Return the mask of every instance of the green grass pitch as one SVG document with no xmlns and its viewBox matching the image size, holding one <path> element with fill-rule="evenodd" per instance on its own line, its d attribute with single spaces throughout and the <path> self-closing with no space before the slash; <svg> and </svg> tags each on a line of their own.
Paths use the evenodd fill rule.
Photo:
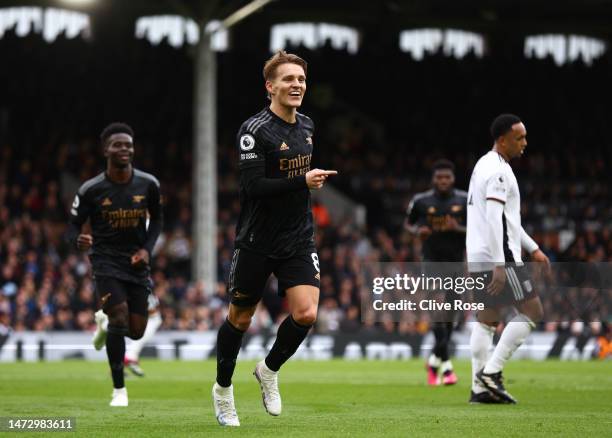
<svg viewBox="0 0 612 438">
<path fill-rule="evenodd" d="M 469 362 L 456 362 L 460 383 L 453 387 L 426 387 L 423 361 L 346 361 L 312 362 L 290 361 L 279 374 L 284 413 L 279 417 L 270 417 L 263 409 L 258 385 L 252 375 L 253 362 L 238 362 L 234 380 L 236 404 L 242 426 L 236 430 L 218 427 L 214 417 L 210 393 L 215 371 L 215 362 L 170 362 L 143 360 L 146 378 L 131 377 L 126 380 L 130 404 L 128 408 L 108 408 L 111 390 L 110 375 L 106 364 L 77 361 L 49 363 L 22 363 L 0 364 L 0 416 L 72 416 L 77 420 L 76 433 L 51 433 L 53 437 L 82 435 L 87 437 L 164 436 L 318 437 L 323 436 L 488 436 L 610 436 L 612 429 L 612 362 L 511 361 L 505 371 L 507 388 L 519 401 L 519 405 L 469 405 Z M 20 433 L 14 436 L 43 436 L 41 433 Z"/>
</svg>

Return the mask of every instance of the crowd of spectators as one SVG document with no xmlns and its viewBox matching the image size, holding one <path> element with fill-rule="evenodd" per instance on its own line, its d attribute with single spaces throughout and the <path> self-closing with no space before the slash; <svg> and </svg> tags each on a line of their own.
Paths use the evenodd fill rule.
<svg viewBox="0 0 612 438">
<path fill-rule="evenodd" d="M 455 161 L 458 187 L 465 188 L 475 161 L 490 147 L 486 124 L 499 112 L 510 109 L 525 118 L 530 140 L 525 156 L 515 166 L 522 193 L 523 224 L 553 261 L 612 262 L 612 204 L 610 200 L 610 167 L 612 146 L 606 133 L 612 110 L 608 106 L 610 58 L 606 56 L 588 68 L 578 63 L 561 68 L 548 61 L 513 59 L 503 71 L 494 57 L 457 60 L 437 54 L 418 63 L 397 52 L 384 59 L 378 55 L 353 55 L 298 49 L 311 62 L 314 79 L 305 110 L 317 123 L 314 164 L 341 172 L 331 184 L 367 208 L 367 225 L 359 225 L 351 218 L 331 221 L 324 205 L 318 207 L 316 240 L 322 273 L 319 317 L 316 330 L 321 333 L 376 329 L 409 333 L 427 331 L 427 321 L 384 322 L 379 324 L 361 314 L 359 295 L 364 286 L 361 274 L 362 263 L 381 261 L 407 262 L 419 260 L 421 243 L 400 226 L 411 195 L 429 187 L 429 164 L 443 156 Z M 205 285 L 191 281 L 192 220 L 191 151 L 191 65 L 187 52 L 135 42 L 111 64 L 105 62 L 104 47 L 88 50 L 88 42 L 60 40 L 48 48 L 34 37 L 19 39 L 9 34 L 0 41 L 0 51 L 28 51 L 11 69 L 0 69 L 0 81 L 7 90 L 0 103 L 0 322 L 14 330 L 91 330 L 96 303 L 88 258 L 64 242 L 68 208 L 80 183 L 102 171 L 104 164 L 95 135 L 106 123 L 120 118 L 136 127 L 136 166 L 159 177 L 165 199 L 165 225 L 152 262 L 154 290 L 161 303 L 164 330 L 208 330 L 222 323 L 229 302 L 225 282 L 230 267 L 235 224 L 239 211 L 236 156 L 233 139 L 240 122 L 265 104 L 259 76 L 248 80 L 252 85 L 240 87 L 241 99 L 230 109 L 226 101 L 236 95 L 233 83 L 223 75 L 246 61 L 239 52 L 220 55 L 220 114 L 218 160 L 218 281 L 213 296 L 205 294 Z M 273 326 L 286 309 L 275 293 L 276 284 L 272 278 L 252 330 Z M 73 66 L 50 62 L 57 54 L 79 64 Z M 52 64 L 42 81 L 39 75 L 43 62 Z M 251 54 L 245 59 L 257 59 L 257 67 L 267 55 L 263 50 L 259 58 Z M 128 68 L 116 68 L 131 58 Z M 362 73 L 342 76 L 342 70 Z M 363 76 L 373 80 L 364 85 Z"/>
</svg>

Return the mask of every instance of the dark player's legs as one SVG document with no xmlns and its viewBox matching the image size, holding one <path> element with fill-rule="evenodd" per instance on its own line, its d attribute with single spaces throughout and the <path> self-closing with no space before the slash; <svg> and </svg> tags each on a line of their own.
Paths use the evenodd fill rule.
<svg viewBox="0 0 612 438">
<path fill-rule="evenodd" d="M 125 338 L 128 334 L 128 306 L 125 301 L 111 306 L 105 306 L 104 310 L 109 319 L 108 332 L 106 342 L 107 355 L 112 376 L 114 388 L 122 388 L 125 386 L 124 381 L 124 374 L 123 370 L 124 366 L 125 346 Z"/>
<path fill-rule="evenodd" d="M 147 324 L 148 316 L 148 303 L 147 301 L 150 289 L 142 285 L 123 281 L 107 277 L 102 277 L 96 280 L 96 291 L 99 297 L 100 305 L 109 318 L 109 325 L 126 328 L 128 331 L 126 335 L 135 340 L 142 337 Z"/>
<path fill-rule="evenodd" d="M 428 385 L 438 385 L 442 383 L 446 385 L 451 385 L 457 383 L 457 377 L 453 370 L 452 362 L 450 360 L 449 348 L 453 330 L 453 323 L 446 319 L 442 321 L 437 321 L 433 323 L 432 331 L 435 339 L 435 343 L 427 362 Z M 439 375 L 440 371 L 441 377 Z"/>
<path fill-rule="evenodd" d="M 446 341 L 447 351 L 447 356 L 449 356 L 448 349 L 449 348 L 455 323 L 454 321 L 448 321 L 444 324 L 446 324 L 446 331 L 447 337 Z"/>
<path fill-rule="evenodd" d="M 440 343 L 439 349 L 435 351 L 436 355 L 442 360 L 441 370 L 443 375 L 443 384 L 453 384 L 457 382 L 457 378 L 454 372 L 450 358 L 449 349 L 455 322 L 457 321 L 458 312 L 454 310 L 445 310 L 443 313 L 443 319 L 440 320 L 440 334 L 436 336 L 436 326 L 434 326 L 434 335 L 436 338 L 436 347 Z M 447 275 L 456 279 L 461 278 L 465 275 L 462 268 L 459 270 L 454 264 L 447 267 L 449 272 Z M 456 299 L 463 299 L 462 293 L 448 294 L 445 293 L 445 301 L 449 302 Z M 439 335 L 440 341 L 437 340 Z"/>
<path fill-rule="evenodd" d="M 426 363 L 427 381 L 429 385 L 436 386 L 442 383 L 446 385 L 451 385 L 457 383 L 457 377 L 453 370 L 453 366 L 450 360 L 449 348 L 451 339 L 456 312 L 451 310 L 439 310 L 432 314 L 432 324 L 431 329 L 435 340 L 434 345 L 428 358 Z M 454 299 L 460 298 L 460 295 L 453 295 L 446 292 L 440 292 L 435 295 L 436 302 L 450 302 Z M 453 271 L 447 272 L 449 268 L 441 271 L 435 270 L 433 275 L 445 277 L 458 275 Z M 425 269 L 431 276 L 432 265 L 426 265 Z M 440 269 L 436 263 L 432 269 Z M 442 269 L 447 268 L 442 264 Z"/>
<path fill-rule="evenodd" d="M 316 322 L 319 297 L 319 288 L 311 285 L 300 285 L 287 289 L 286 293 L 288 300 L 289 310 L 294 321 L 304 326 L 311 326 Z"/>
<path fill-rule="evenodd" d="M 108 333 L 106 339 L 107 354 L 113 380 L 114 388 L 124 388 L 124 376 L 123 372 L 125 351 L 125 336 L 135 339 L 142 338 L 147 322 L 147 300 L 149 289 L 144 286 L 107 277 L 103 277 L 96 280 L 96 288 L 104 311 L 108 316 Z"/>
<path fill-rule="evenodd" d="M 127 285 L 123 282 L 111 277 L 97 277 L 95 281 L 96 294 L 104 312 L 108 317 L 108 326 L 106 340 L 106 348 L 108 360 L 112 376 L 114 388 L 124 388 L 123 361 L 125 350 L 125 337 L 128 332 L 128 320 Z"/>
<path fill-rule="evenodd" d="M 129 327 L 128 336 L 133 340 L 137 340 L 142 338 L 144 334 L 148 321 L 148 317 L 137 314 L 129 313 Z"/>
<path fill-rule="evenodd" d="M 448 347 L 448 343 L 450 339 L 450 331 L 447 322 L 434 322 L 432 330 L 434 334 L 435 340 L 435 344 L 433 350 L 433 354 L 442 361 L 446 361 L 449 360 Z M 452 329 L 452 323 L 451 325 L 451 331 Z"/>
<path fill-rule="evenodd" d="M 249 328 L 256 306 L 241 307 L 230 303 L 228 316 L 226 320 L 221 326 L 218 333 L 217 342 L 217 376 L 216 380 L 219 385 L 223 387 L 230 387 L 234 371 L 238 354 L 241 346 L 243 335 Z"/>
<path fill-rule="evenodd" d="M 319 288 L 309 285 L 300 285 L 287 289 L 286 294 L 288 299 L 289 309 L 291 314 L 283 321 L 279 327 L 274 345 L 265 360 L 267 367 L 273 371 L 278 371 L 283 364 L 296 352 L 299 346 L 305 339 L 310 329 L 316 320 L 319 297 Z"/>
<path fill-rule="evenodd" d="M 253 373 L 260 385 L 264 407 L 269 414 L 276 416 L 281 414 L 282 406 L 278 382 L 278 372 L 281 367 L 297 350 L 306 337 L 317 316 L 317 309 L 319 298 L 318 271 L 313 275 L 308 266 L 303 264 L 303 258 L 298 256 L 281 264 L 275 273 L 279 279 L 279 290 L 281 295 L 286 294 L 288 300 L 290 315 L 280 324 L 275 341 L 269 353 L 265 359 L 257 364 Z M 317 280 L 317 286 L 299 283 L 289 286 L 287 285 L 301 276 L 301 281 L 314 283 L 313 279 Z M 291 268 L 298 268 L 297 272 Z"/>
<path fill-rule="evenodd" d="M 217 383 L 223 387 L 229 387 L 235 367 L 237 358 L 241 345 L 244 332 L 249 328 L 255 309 L 263 294 L 264 287 L 273 267 L 267 257 L 242 249 L 235 249 L 228 281 L 228 290 L 232 297 L 227 318 L 219 330 L 217 340 Z"/>
<path fill-rule="evenodd" d="M 137 284 L 129 284 L 128 290 L 127 301 L 129 319 L 128 320 L 128 336 L 133 340 L 141 339 L 144 334 L 147 325 L 149 312 L 148 311 L 148 297 L 151 292 L 150 288 Z"/>
<path fill-rule="evenodd" d="M 250 326 L 251 321 L 256 309 L 256 305 L 252 306 L 248 306 L 244 307 L 235 305 L 230 302 L 228 315 L 227 319 L 232 325 L 234 327 L 243 332 L 247 330 Z"/>
<path fill-rule="evenodd" d="M 277 266 L 274 272 L 279 281 L 279 294 L 287 296 L 290 314 L 281 324 L 277 332 L 277 337 L 273 346 L 265 360 L 266 366 L 273 371 L 278 371 L 283 364 L 296 352 L 299 346 L 305 339 L 310 329 L 316 320 L 319 298 L 320 274 L 318 257 L 314 248 L 306 248 L 304 252 L 297 254 L 291 258 L 284 261 Z"/>
<path fill-rule="evenodd" d="M 448 344 L 449 344 L 451 337 L 454 317 L 456 312 L 443 310 L 434 313 L 432 317 L 433 321 L 432 326 L 432 330 L 435 340 L 434 346 L 431 353 L 437 358 L 438 362 L 444 362 L 449 360 Z M 441 302 L 445 301 L 449 301 L 450 298 L 441 293 L 436 295 L 436 299 Z"/>
<path fill-rule="evenodd" d="M 109 326 L 119 327 L 125 330 L 127 336 L 128 328 L 129 312 L 127 302 L 124 302 L 116 304 L 111 307 L 105 307 L 104 311 L 108 315 L 109 321 Z"/>
</svg>

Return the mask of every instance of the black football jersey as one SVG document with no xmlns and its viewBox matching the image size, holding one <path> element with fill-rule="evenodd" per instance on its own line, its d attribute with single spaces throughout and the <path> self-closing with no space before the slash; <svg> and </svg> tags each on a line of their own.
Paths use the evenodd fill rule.
<svg viewBox="0 0 612 438">
<path fill-rule="evenodd" d="M 462 226 L 466 225 L 467 192 L 455 189 L 448 195 L 437 194 L 433 189 L 415 195 L 409 205 L 407 213 L 409 224 L 421 226 L 426 225 L 432 230 L 432 234 L 423 242 L 423 258 L 428 261 L 440 261 L 457 262 L 463 260 L 465 248 L 465 233 L 447 230 L 447 224 L 448 216 L 452 217 Z"/>
<path fill-rule="evenodd" d="M 305 181 L 305 174 L 310 170 L 313 147 L 314 124 L 310 118 L 297 112 L 296 122 L 292 124 L 285 121 L 266 108 L 242 124 L 237 136 L 237 146 L 239 154 L 240 184 L 240 199 L 241 209 L 236 231 L 236 247 L 251 250 L 275 258 L 287 258 L 300 251 L 314 247 L 314 231 L 310 192 Z M 277 187 L 285 187 L 280 191 L 262 193 L 251 189 L 261 178 L 277 180 Z"/>
<path fill-rule="evenodd" d="M 105 172 L 87 181 L 79 189 L 71 208 L 71 223 L 79 229 L 89 218 L 92 230 L 93 246 L 90 255 L 94 276 L 108 276 L 126 281 L 149 285 L 150 268 L 135 269 L 131 264 L 131 257 L 139 250 L 144 248 L 151 252 L 161 227 L 162 213 L 159 181 L 155 177 L 147 173 L 134 169 L 131 180 L 124 184 L 115 183 L 108 178 Z M 155 222 L 156 234 L 151 238 L 147 225 L 148 221 Z"/>
</svg>

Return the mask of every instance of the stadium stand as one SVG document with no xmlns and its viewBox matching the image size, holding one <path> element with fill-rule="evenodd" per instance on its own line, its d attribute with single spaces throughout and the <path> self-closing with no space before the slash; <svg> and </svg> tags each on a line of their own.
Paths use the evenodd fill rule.
<svg viewBox="0 0 612 438">
<path fill-rule="evenodd" d="M 311 64 L 307 109 L 317 123 L 315 164 L 340 171 L 331 184 L 367 207 L 367 226 L 361 227 L 350 219 L 332 222 L 324 207 L 319 209 L 317 240 L 321 265 L 321 308 L 316 330 L 321 333 L 372 329 L 367 321 L 362 326 L 358 298 L 361 285 L 359 265 L 365 261 L 415 261 L 420 243 L 402 229 L 401 222 L 411 195 L 429 186 L 429 165 L 441 155 L 457 163 L 457 186 L 464 189 L 477 156 L 490 147 L 486 124 L 502 109 L 521 113 L 529 131 L 530 147 L 515 168 L 521 185 L 525 226 L 552 261 L 612 262 L 612 205 L 610 199 L 612 149 L 607 133 L 612 89 L 606 85 L 612 69 L 610 53 L 587 67 L 580 61 L 560 67 L 551 60 L 506 59 L 501 55 L 455 59 L 437 53 L 415 62 L 403 53 L 361 53 L 359 58 L 326 48 L 315 51 L 295 47 Z M 98 174 L 103 165 L 96 135 L 105 123 L 117 119 L 130 122 L 137 131 L 136 167 L 158 174 L 165 196 L 166 225 L 153 262 L 154 289 L 162 304 L 163 329 L 207 330 L 221 324 L 228 300 L 224 281 L 219 281 L 214 295 L 206 296 L 203 285 L 190 282 L 191 216 L 191 62 L 186 51 L 136 40 L 117 53 L 97 42 L 59 39 L 51 46 L 35 35 L 19 39 L 9 32 L 0 41 L 0 51 L 15 61 L 10 69 L 0 69 L 0 81 L 5 91 L 0 106 L 0 324 L 15 330 L 92 330 L 95 302 L 87 257 L 70 250 L 64 241 L 68 208 L 79 182 Z M 237 208 L 237 161 L 233 143 L 240 119 L 266 104 L 262 87 L 255 73 L 267 53 L 219 53 L 219 196 L 218 279 L 228 278 Z M 275 296 L 273 280 L 252 332 L 275 324 L 283 313 L 283 303 Z M 425 333 L 428 325 L 418 322 L 378 325 L 378 330 Z M 380 93 L 393 96 L 394 106 L 375 106 Z M 530 83 L 539 77 L 545 85 L 535 91 Z M 562 330 L 557 324 L 545 324 L 540 329 Z M 371 77 L 371 87 L 363 88 L 362 77 Z M 236 80 L 241 81 L 239 97 L 234 89 Z M 250 71 L 243 83 L 241 68 Z"/>
</svg>

